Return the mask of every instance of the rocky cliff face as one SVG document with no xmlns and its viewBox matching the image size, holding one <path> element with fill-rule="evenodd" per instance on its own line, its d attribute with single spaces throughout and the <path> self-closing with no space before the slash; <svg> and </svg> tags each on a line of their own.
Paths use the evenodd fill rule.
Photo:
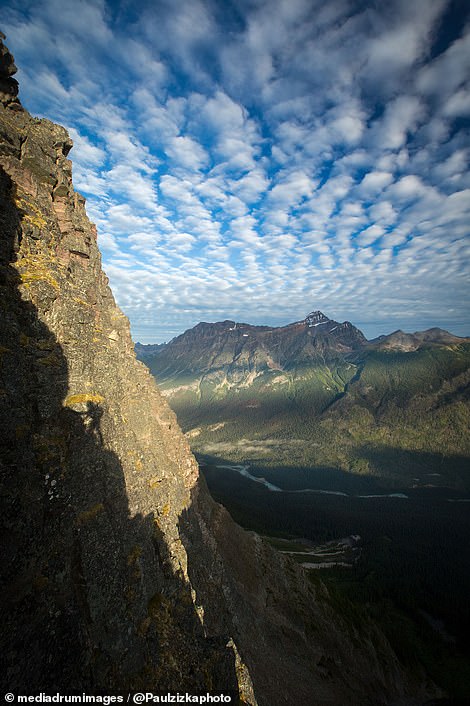
<svg viewBox="0 0 470 706">
<path fill-rule="evenodd" d="M 115 303 L 101 267 L 94 226 L 87 219 L 83 197 L 73 190 L 71 163 L 67 157 L 72 144 L 64 128 L 32 117 L 17 102 L 13 58 L 2 45 L 0 56 L 0 197 L 1 201 L 0 342 L 1 533 L 4 556 L 2 561 L 1 670 L 4 691 L 27 693 L 51 690 L 231 690 L 246 703 L 268 706 L 279 704 L 364 704 L 407 703 L 413 689 L 382 635 L 371 624 L 352 625 L 334 612 L 322 584 L 313 587 L 300 568 L 276 554 L 256 536 L 244 533 L 210 497 L 199 479 L 197 465 L 170 409 L 161 397 L 147 369 L 135 360 L 128 322 Z"/>
<path fill-rule="evenodd" d="M 30 689 L 64 686 L 79 688 L 92 685 L 107 688 L 156 683 L 167 689 L 178 685 L 205 689 L 209 682 L 237 689 L 233 650 L 222 644 L 207 639 L 194 605 L 195 595 L 188 578 L 187 554 L 179 535 L 178 518 L 191 502 L 191 492 L 197 481 L 198 469 L 169 409 L 162 401 L 146 369 L 135 361 L 127 320 L 117 308 L 101 268 L 95 230 L 86 217 L 83 198 L 73 190 L 68 152 L 73 145 L 62 127 L 34 119 L 25 111 L 13 109 L 8 97 L 0 113 L 0 168 L 2 207 L 1 437 L 2 441 L 3 546 L 7 548 L 7 562 L 3 565 L 7 599 L 2 623 L 5 642 L 2 647 L 7 683 L 14 691 L 27 683 Z"/>
</svg>

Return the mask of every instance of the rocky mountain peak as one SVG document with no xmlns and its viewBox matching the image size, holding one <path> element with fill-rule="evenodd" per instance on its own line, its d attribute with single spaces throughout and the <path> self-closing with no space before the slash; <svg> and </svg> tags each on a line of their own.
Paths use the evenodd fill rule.
<svg viewBox="0 0 470 706">
<path fill-rule="evenodd" d="M 0 102 L 5 106 L 15 109 L 22 109 L 21 105 L 18 99 L 19 86 L 17 80 L 11 77 L 17 72 L 17 68 L 14 62 L 14 58 L 4 43 L 6 36 L 0 31 Z"/>
<path fill-rule="evenodd" d="M 321 311 L 317 310 L 308 314 L 305 319 L 305 323 L 310 327 L 314 327 L 322 324 L 326 324 L 330 322 L 330 319 L 324 315 Z"/>
</svg>

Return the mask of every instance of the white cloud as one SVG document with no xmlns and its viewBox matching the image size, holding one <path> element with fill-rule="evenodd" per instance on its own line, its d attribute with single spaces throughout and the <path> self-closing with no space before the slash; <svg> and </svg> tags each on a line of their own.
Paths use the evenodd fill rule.
<svg viewBox="0 0 470 706">
<path fill-rule="evenodd" d="M 396 150 L 402 147 L 406 144 L 408 134 L 415 130 L 420 120 L 424 118 L 424 109 L 419 99 L 414 96 L 403 95 L 397 98 L 391 103 L 387 105 L 383 119 L 376 122 L 372 131 L 375 143 L 382 148 Z"/>
<path fill-rule="evenodd" d="M 290 173 L 280 172 L 277 183 L 272 187 L 269 193 L 269 201 L 279 207 L 288 210 L 296 206 L 304 199 L 312 196 L 318 183 L 311 179 L 304 171 L 295 171 Z"/>
<path fill-rule="evenodd" d="M 74 153 L 73 151 L 74 162 L 78 162 L 86 167 L 100 167 L 106 162 L 106 154 L 104 150 L 91 142 L 87 137 L 80 134 L 75 128 L 71 127 L 68 131 L 74 143 Z"/>
<path fill-rule="evenodd" d="M 376 194 L 392 183 L 393 177 L 390 172 L 378 171 L 375 171 L 366 173 L 360 185 L 360 188 L 363 193 L 369 195 Z"/>
<path fill-rule="evenodd" d="M 358 236 L 357 240 L 362 248 L 367 247 L 373 243 L 384 234 L 384 230 L 380 225 L 374 224 L 363 230 Z M 373 255 L 370 253 L 371 257 Z"/>
<path fill-rule="evenodd" d="M 425 189 L 425 187 L 420 177 L 412 174 L 404 176 L 387 190 L 387 194 L 391 195 L 399 200 L 404 201 L 417 198 L 422 194 Z"/>
<path fill-rule="evenodd" d="M 107 171 L 105 176 L 110 190 L 116 194 L 121 194 L 126 199 L 142 205 L 151 210 L 156 207 L 156 191 L 152 179 L 142 174 L 138 171 L 130 166 L 123 164 L 118 164 Z"/>
<path fill-rule="evenodd" d="M 379 91 L 390 89 L 395 81 L 402 79 L 425 54 L 428 50 L 433 30 L 446 4 L 446 0 L 435 0 L 431 3 L 426 0 L 415 0 L 412 4 L 406 1 L 391 3 L 383 13 L 375 13 L 372 17 L 372 31 L 375 37 L 367 43 L 367 61 L 364 71 L 364 78 L 368 81 L 372 81 L 375 88 Z"/>
<path fill-rule="evenodd" d="M 466 89 L 462 89 L 452 95 L 446 103 L 443 110 L 444 115 L 453 118 L 470 116 L 470 90 Z"/>
<path fill-rule="evenodd" d="M 260 167 L 256 167 L 250 171 L 239 179 L 230 181 L 230 189 L 244 202 L 250 204 L 259 200 L 260 197 L 268 191 L 270 183 L 269 180 L 263 170 Z"/>
<path fill-rule="evenodd" d="M 136 229 L 152 227 L 153 221 L 151 218 L 138 215 L 133 212 L 129 204 L 125 203 L 126 204 L 113 205 L 108 208 L 106 213 L 107 213 L 108 222 L 117 230 L 121 232 L 128 233 Z"/>
<path fill-rule="evenodd" d="M 208 164 L 208 157 L 206 152 L 201 145 L 189 136 L 177 136 L 172 138 L 165 148 L 166 153 L 174 165 L 182 167 L 191 170 L 197 170 L 201 169 Z"/>
<path fill-rule="evenodd" d="M 468 79 L 470 68 L 470 32 L 467 26 L 466 32 L 463 36 L 452 43 L 445 52 L 432 61 L 421 68 L 416 80 L 416 85 L 419 90 L 426 94 L 438 96 L 442 99 L 442 96 L 448 96 L 456 92 Z"/>
</svg>

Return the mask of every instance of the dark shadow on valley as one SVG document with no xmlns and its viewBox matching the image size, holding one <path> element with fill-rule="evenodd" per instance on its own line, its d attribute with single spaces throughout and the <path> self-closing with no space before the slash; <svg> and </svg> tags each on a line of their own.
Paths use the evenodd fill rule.
<svg viewBox="0 0 470 706">
<path fill-rule="evenodd" d="M 38 317 L 36 306 L 21 299 L 18 289 L 21 282 L 13 263 L 22 238 L 21 213 L 15 204 L 15 188 L 9 176 L 0 168 L 1 231 L 0 272 L 0 345 L 1 543 L 2 547 L 0 667 L 3 691 L 17 693 L 128 690 L 187 690 L 193 693 L 214 689 L 237 691 L 233 653 L 217 640 L 206 639 L 186 582 L 170 566 L 168 549 L 155 516 L 130 515 L 123 469 L 117 455 L 103 447 L 102 426 L 107 407 L 85 398 L 73 405 L 65 402 L 68 391 L 68 365 L 63 351 L 54 335 Z"/>
<path fill-rule="evenodd" d="M 377 469 L 385 475 L 406 477 L 415 487 L 440 487 L 460 493 L 470 494 L 470 458 L 462 455 L 437 453 L 396 448 L 377 445 L 373 447 L 369 446 L 358 447 L 355 452 L 358 456 L 367 460 L 372 468 Z"/>
<path fill-rule="evenodd" d="M 205 457 L 201 469 L 213 497 L 227 508 L 236 522 L 245 528 L 270 537 L 305 538 L 314 542 L 323 543 L 354 535 L 361 536 L 361 559 L 353 571 L 356 579 L 374 584 L 374 591 L 386 597 L 388 590 L 400 603 L 403 599 L 406 605 L 425 606 L 434 615 L 440 615 L 460 637 L 465 650 L 469 650 L 470 612 L 468 601 L 470 589 L 470 548 L 467 540 L 470 530 L 469 503 L 457 501 L 470 495 L 444 487 L 392 487 L 376 478 L 354 476 L 331 468 L 335 483 L 326 487 L 325 476 L 330 469 L 297 469 L 251 466 L 250 472 L 282 488 L 284 492 L 273 491 L 233 470 L 219 467 L 237 465 L 231 460 Z M 441 460 L 440 455 L 407 452 L 407 459 L 421 468 L 435 467 Z M 364 448 L 360 453 L 379 463 L 381 451 L 374 453 Z M 403 451 L 387 449 L 387 458 L 399 461 Z M 302 488 L 326 488 L 330 493 L 300 492 Z M 460 468 L 467 460 L 458 457 L 446 459 Z M 348 495 L 331 494 L 336 490 Z"/>
<path fill-rule="evenodd" d="M 423 476 L 423 484 L 416 487 L 387 478 L 383 480 L 373 475 L 357 475 L 334 468 L 323 467 L 310 469 L 254 465 L 249 467 L 250 474 L 279 488 L 281 492 L 269 489 L 263 483 L 244 476 L 229 467 L 238 465 L 229 459 L 201 456 L 201 470 L 215 499 L 227 506 L 237 522 L 256 531 L 277 534 L 285 533 L 300 536 L 305 533 L 313 540 L 328 540 L 351 534 L 375 535 L 380 527 L 390 527 L 399 533 L 408 534 L 418 522 L 431 522 L 445 525 L 461 517 L 463 525 L 470 521 L 467 503 L 459 501 L 469 497 L 468 492 L 449 488 L 447 484 L 438 485 L 439 478 Z M 415 453 L 416 463 L 422 468 L 433 468 L 442 463 L 440 455 Z M 359 453 L 378 463 L 382 452 L 365 449 Z M 449 462 L 463 468 L 468 459 L 447 457 Z M 395 458 L 399 460 L 403 453 L 397 449 Z M 386 452 L 388 460 L 394 455 L 388 448 Z M 411 452 L 407 452 L 407 459 L 411 463 Z"/>
</svg>

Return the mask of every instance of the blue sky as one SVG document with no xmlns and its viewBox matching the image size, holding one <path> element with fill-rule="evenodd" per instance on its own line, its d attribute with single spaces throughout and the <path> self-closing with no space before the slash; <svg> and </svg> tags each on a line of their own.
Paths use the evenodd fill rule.
<svg viewBox="0 0 470 706">
<path fill-rule="evenodd" d="M 354 0 L 124 0 L 110 3 L 103 0 L 1 0 L 0 26 L 19 67 L 20 97 L 28 111 L 66 125 L 73 139 L 74 185 L 86 196 L 88 215 L 97 225 L 104 266 L 119 304 L 130 319 L 135 341 L 162 342 L 199 322 L 225 319 L 279 325 L 298 320 L 315 308 L 338 320 L 350 319 L 370 337 L 399 328 L 416 331 L 436 324 L 461 335 L 469 335 L 470 126 L 470 19 L 465 0 L 393 0 L 366 3 Z"/>
</svg>

